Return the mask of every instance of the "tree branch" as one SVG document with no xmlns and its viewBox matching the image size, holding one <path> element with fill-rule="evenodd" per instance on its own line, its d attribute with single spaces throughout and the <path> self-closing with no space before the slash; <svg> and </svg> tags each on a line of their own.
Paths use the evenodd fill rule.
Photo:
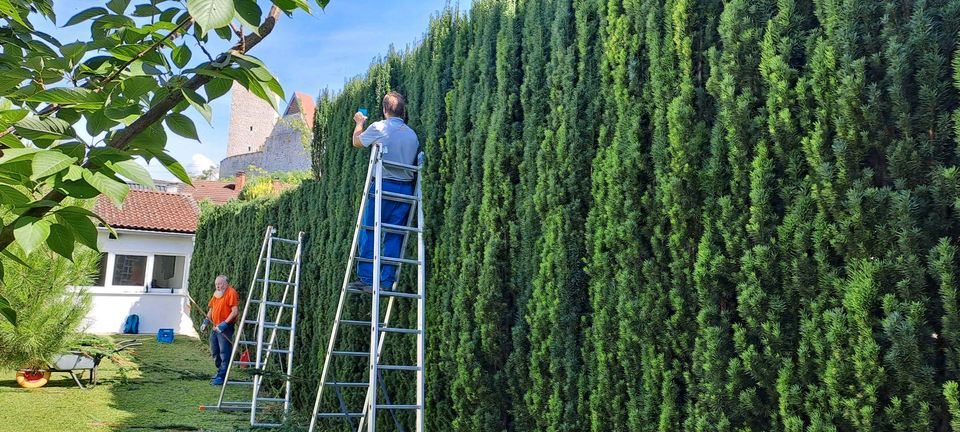
<svg viewBox="0 0 960 432">
<path fill-rule="evenodd" d="M 144 131 L 150 126 L 160 120 L 174 107 L 184 100 L 182 92 L 173 92 L 137 119 L 129 126 L 120 131 L 116 138 L 110 142 L 109 146 L 120 149 L 125 149 L 131 140 Z M 226 66 L 218 67 L 213 65 L 219 63 L 225 63 L 232 51 L 246 52 L 254 47 L 273 31 L 281 11 L 277 6 L 272 6 L 267 17 L 258 29 L 258 34 L 253 33 L 245 37 L 245 46 L 239 43 L 230 49 L 219 55 L 216 62 L 211 62 L 210 70 L 219 70 Z M 48 214 L 55 206 L 47 205 L 32 208 L 3 227 L 0 233 L 0 250 L 4 250 L 14 241 L 13 228 L 18 220 L 29 217 L 41 218 Z M 196 90 L 210 81 L 213 77 L 198 74 L 186 82 L 182 87 Z M 54 189 L 45 195 L 41 200 L 53 202 L 59 204 L 68 196 Z M 82 165 L 85 169 L 90 167 L 89 160 Z"/>
</svg>

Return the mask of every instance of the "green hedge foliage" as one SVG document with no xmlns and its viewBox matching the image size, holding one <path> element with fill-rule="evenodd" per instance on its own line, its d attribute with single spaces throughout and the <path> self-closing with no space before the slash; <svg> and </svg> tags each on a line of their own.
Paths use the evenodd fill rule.
<svg viewBox="0 0 960 432">
<path fill-rule="evenodd" d="M 408 123 L 418 132 L 427 155 L 425 182 L 428 258 L 428 429 L 465 431 L 947 431 L 958 419 L 956 383 L 960 369 L 960 306 L 957 285 L 957 237 L 960 53 L 955 52 L 960 19 L 959 0 L 842 1 L 834 0 L 478 0 L 467 15 L 449 11 L 437 15 L 417 47 L 385 56 L 337 95 L 320 98 L 315 128 L 314 171 L 322 177 L 272 201 L 222 207 L 203 218 L 190 281 L 196 296 L 207 296 L 213 275 L 223 272 L 247 281 L 264 225 L 274 223 L 289 237 L 299 228 L 309 232 L 300 337 L 298 406 L 309 410 L 343 271 L 369 152 L 350 148 L 351 116 L 360 105 L 377 112 L 382 94 L 395 89 L 408 97 Z M 410 358 L 398 342 L 390 356 Z"/>
</svg>

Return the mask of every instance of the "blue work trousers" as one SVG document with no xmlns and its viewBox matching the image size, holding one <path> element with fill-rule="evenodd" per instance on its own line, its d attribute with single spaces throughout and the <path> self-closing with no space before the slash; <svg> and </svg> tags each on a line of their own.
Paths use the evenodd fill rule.
<svg viewBox="0 0 960 432">
<path fill-rule="evenodd" d="M 386 224 L 401 225 L 406 225 L 409 212 L 412 206 L 410 203 L 393 201 L 385 198 L 381 202 L 381 221 Z M 396 258 L 400 256 L 403 237 L 402 233 L 384 233 L 381 245 L 384 256 Z M 358 241 L 359 257 L 373 259 L 374 237 L 372 230 L 361 230 Z M 413 195 L 415 186 L 413 182 L 403 182 L 384 179 L 382 185 L 384 191 L 398 193 L 406 195 Z M 375 184 L 371 184 L 369 196 L 362 220 L 362 225 L 373 226 L 375 213 Z M 380 277 L 382 289 L 391 289 L 395 281 L 398 266 L 382 264 Z M 359 280 L 372 286 L 373 276 L 373 265 L 369 263 L 358 263 L 357 272 Z"/>
<path fill-rule="evenodd" d="M 228 366 L 231 360 L 233 336 L 234 336 L 234 324 L 231 322 L 223 332 L 211 331 L 210 338 L 210 347 L 215 364 L 218 370 L 217 377 L 221 379 L 225 378 Z"/>
</svg>

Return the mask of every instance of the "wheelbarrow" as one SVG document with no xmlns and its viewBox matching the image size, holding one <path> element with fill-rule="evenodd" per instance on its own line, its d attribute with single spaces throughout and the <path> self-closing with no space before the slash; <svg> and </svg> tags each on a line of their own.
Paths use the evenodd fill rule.
<svg viewBox="0 0 960 432">
<path fill-rule="evenodd" d="M 58 372 L 69 373 L 76 383 L 82 389 L 86 389 L 91 388 L 97 384 L 99 376 L 98 369 L 100 363 L 107 354 L 99 354 L 91 355 L 78 351 L 71 351 L 64 354 L 58 355 L 54 357 L 52 367 L 48 370 L 51 372 Z M 131 347 L 142 345 L 142 342 L 134 340 L 125 340 L 117 343 L 115 348 L 110 354 L 119 352 Z M 89 373 L 86 386 L 81 381 L 84 371 Z"/>
</svg>

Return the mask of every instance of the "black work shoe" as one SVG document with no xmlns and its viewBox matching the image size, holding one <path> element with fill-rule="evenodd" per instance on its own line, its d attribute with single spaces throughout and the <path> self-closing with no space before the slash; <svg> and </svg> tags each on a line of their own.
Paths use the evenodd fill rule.
<svg viewBox="0 0 960 432">
<path fill-rule="evenodd" d="M 353 281 L 355 282 L 350 282 L 347 286 L 348 289 L 358 290 L 362 291 L 366 293 L 372 293 L 373 291 L 372 286 L 361 281 Z"/>
</svg>

